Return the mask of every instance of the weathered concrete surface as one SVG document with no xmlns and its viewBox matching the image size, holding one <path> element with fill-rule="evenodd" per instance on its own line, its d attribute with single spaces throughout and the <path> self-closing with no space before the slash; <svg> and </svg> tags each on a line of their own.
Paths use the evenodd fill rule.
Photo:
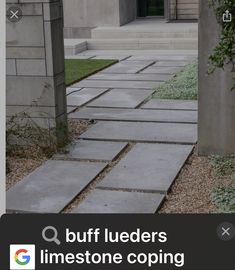
<svg viewBox="0 0 235 270">
<path fill-rule="evenodd" d="M 102 140 L 125 141 L 150 142 L 180 143 L 187 144 L 192 144 L 196 143 L 197 139 L 197 125 L 193 124 L 187 124 L 165 123 L 150 123 L 128 122 L 103 122 L 101 121 L 96 124 L 79 137 L 83 139 Z"/>
<path fill-rule="evenodd" d="M 170 75 L 174 74 L 178 72 L 183 68 L 179 67 L 163 67 L 151 66 L 145 69 L 140 72 L 142 74 L 157 74 L 155 75 L 164 74 L 170 74 Z"/>
<path fill-rule="evenodd" d="M 110 55 L 98 55 L 92 58 L 93 59 L 109 59 L 107 60 L 111 59 L 121 61 L 126 59 L 131 56 L 127 54 L 128 55 L 120 55 L 116 54 L 112 54 Z"/>
<path fill-rule="evenodd" d="M 163 67 L 183 67 L 187 65 L 188 63 L 189 65 L 189 61 L 158 61 L 152 66 Z"/>
<path fill-rule="evenodd" d="M 95 88 L 99 87 L 100 88 L 123 88 L 144 89 L 151 89 L 151 90 L 155 88 L 159 85 L 163 83 L 163 82 L 142 81 L 99 81 L 87 79 L 75 84 L 74 87 L 80 87 Z"/>
<path fill-rule="evenodd" d="M 107 107 L 112 108 L 116 107 L 123 108 L 135 108 L 140 104 L 147 98 L 152 94 L 154 93 L 154 90 L 147 90 L 127 89 L 114 89 L 96 99 L 87 105 L 90 107 Z"/>
<path fill-rule="evenodd" d="M 145 104 L 140 107 L 144 109 L 161 110 L 191 110 L 196 111 L 198 108 L 198 103 L 197 101 L 185 100 L 172 100 L 156 99 L 152 99 Z"/>
<path fill-rule="evenodd" d="M 36 170 L 20 182 L 18 183 L 7 192 L 7 200 L 6 204 L 9 211 L 22 212 L 45 213 L 59 213 L 69 203 L 105 168 L 106 164 L 102 163 L 90 163 L 70 161 L 54 161 L 50 160 Z"/>
<path fill-rule="evenodd" d="M 155 55 L 151 54 L 147 55 L 134 55 L 127 60 L 130 61 L 136 60 L 140 61 L 145 61 L 149 60 L 156 61 L 186 61 L 196 59 L 196 56 L 194 55 L 179 55 L 178 51 L 176 49 L 175 51 L 175 55 L 173 54 L 159 54 Z"/>
<path fill-rule="evenodd" d="M 110 74 L 108 73 L 114 74 L 112 73 L 117 73 L 124 74 L 129 73 L 131 74 L 136 73 L 140 71 L 146 67 L 154 63 L 153 61 L 122 61 L 100 72 L 101 73 Z"/>
<path fill-rule="evenodd" d="M 91 141 L 79 140 L 81 141 L 76 141 L 74 142 L 63 151 L 59 153 L 54 156 L 55 159 L 68 159 L 89 160 L 94 160 L 111 161 L 116 158 L 116 157 L 127 145 L 127 143 L 117 142 L 109 142 L 95 141 Z"/>
<path fill-rule="evenodd" d="M 165 144 L 137 144 L 117 165 L 99 184 L 98 187 L 138 190 L 153 191 L 160 191 L 167 192 L 170 187 L 193 149 L 194 146 Z"/>
<path fill-rule="evenodd" d="M 72 211 L 74 213 L 104 213 L 109 214 L 120 213 L 124 214 L 125 213 L 136 213 L 136 214 L 140 213 L 147 214 L 147 213 L 151 214 L 155 213 L 163 200 L 164 196 L 159 194 L 148 193 L 134 192 L 114 191 L 108 190 L 104 190 L 94 189 L 86 198 L 81 204 Z"/>
<path fill-rule="evenodd" d="M 67 96 L 67 106 L 72 107 L 81 106 L 85 104 L 104 93 L 109 89 L 105 88 L 104 89 L 100 88 L 95 89 L 90 88 L 85 88 L 77 92 L 75 92 Z"/>
<path fill-rule="evenodd" d="M 135 74 L 105 74 L 99 73 L 89 77 L 89 80 L 110 80 L 133 81 L 164 81 L 168 80 L 173 77 L 171 75 L 161 74 L 139 74 L 141 73 Z"/>
<path fill-rule="evenodd" d="M 197 111 L 192 111 L 170 110 L 155 110 L 133 109 L 129 109 L 97 108 L 84 108 L 70 115 L 70 118 L 74 119 L 78 119 L 109 120 L 141 122 L 160 122 L 181 123 L 197 123 Z"/>
<path fill-rule="evenodd" d="M 69 95 L 82 89 L 80 88 L 73 88 L 67 87 L 66 90 L 66 95 Z"/>
<path fill-rule="evenodd" d="M 235 153 L 235 91 L 230 91 L 234 74 L 231 73 L 231 67 L 227 67 L 225 71 L 218 69 L 212 74 L 208 76 L 207 74 L 208 66 L 208 58 L 211 53 L 218 42 L 218 38 L 220 31 L 213 12 L 208 6 L 206 1 L 201 0 L 200 5 L 199 42 L 199 137 L 198 150 L 200 155 L 209 155 L 213 154 L 226 155 Z"/>
</svg>

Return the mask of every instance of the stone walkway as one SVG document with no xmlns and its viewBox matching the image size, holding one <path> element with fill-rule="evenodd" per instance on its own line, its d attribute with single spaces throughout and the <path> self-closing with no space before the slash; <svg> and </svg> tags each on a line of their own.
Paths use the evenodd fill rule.
<svg viewBox="0 0 235 270">
<path fill-rule="evenodd" d="M 95 124 L 80 136 L 80 140 L 75 142 L 67 148 L 64 154 L 56 154 L 53 159 L 48 161 L 7 192 L 7 211 L 20 212 L 53 213 L 60 213 L 73 201 L 72 213 L 155 213 L 162 203 L 164 198 L 193 149 L 197 139 L 197 101 L 176 101 L 151 99 L 158 85 L 171 78 L 176 72 L 196 58 L 196 54 L 191 53 L 187 55 L 177 52 L 166 54 L 158 52 L 147 54 L 132 54 L 127 51 L 114 52 L 88 51 L 72 58 L 118 59 L 120 62 L 72 86 L 67 89 L 67 101 L 69 118 L 81 120 L 95 120 Z M 84 199 L 78 199 L 85 189 L 86 195 Z"/>
</svg>

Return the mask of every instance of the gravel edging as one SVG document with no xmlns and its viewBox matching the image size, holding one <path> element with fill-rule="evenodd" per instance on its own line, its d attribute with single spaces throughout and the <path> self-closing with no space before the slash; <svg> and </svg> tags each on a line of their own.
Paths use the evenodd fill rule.
<svg viewBox="0 0 235 270">
<path fill-rule="evenodd" d="M 211 193 L 214 188 L 218 185 L 218 180 L 215 176 L 215 171 L 209 161 L 209 157 L 199 157 L 194 153 L 185 165 L 182 170 L 175 182 L 170 192 L 167 196 L 165 201 L 158 213 L 163 213 L 167 214 L 172 213 L 190 214 L 213 213 L 218 213 L 218 208 L 212 203 L 211 198 Z"/>
</svg>

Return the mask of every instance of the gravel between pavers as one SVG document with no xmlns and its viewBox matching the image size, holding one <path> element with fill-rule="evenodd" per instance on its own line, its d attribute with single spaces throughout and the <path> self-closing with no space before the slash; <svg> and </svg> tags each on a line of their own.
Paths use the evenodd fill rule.
<svg viewBox="0 0 235 270">
<path fill-rule="evenodd" d="M 42 157 L 37 159 L 27 158 L 9 157 L 7 158 L 9 169 L 10 169 L 10 173 L 7 174 L 6 179 L 6 189 L 8 190 L 10 188 L 25 177 L 32 172 L 44 162 L 47 159 Z"/>
<path fill-rule="evenodd" d="M 195 154 L 193 154 L 184 167 L 172 187 L 171 191 L 168 195 L 159 212 L 160 213 L 180 213 L 184 214 L 193 213 L 218 213 L 219 211 L 217 207 L 211 202 L 211 193 L 213 189 L 221 183 L 222 184 L 224 180 L 218 180 L 215 176 L 215 172 L 213 168 L 209 162 L 209 158 L 205 157 L 199 157 Z"/>
<path fill-rule="evenodd" d="M 71 213 L 73 209 L 77 207 L 95 188 L 105 177 L 121 160 L 125 155 L 126 157 L 127 153 L 131 151 L 135 144 L 133 143 L 129 143 L 127 147 L 122 150 L 122 151 L 114 161 L 110 162 L 103 172 L 98 175 L 88 186 L 85 190 L 74 199 L 63 211 L 63 213 Z"/>
</svg>

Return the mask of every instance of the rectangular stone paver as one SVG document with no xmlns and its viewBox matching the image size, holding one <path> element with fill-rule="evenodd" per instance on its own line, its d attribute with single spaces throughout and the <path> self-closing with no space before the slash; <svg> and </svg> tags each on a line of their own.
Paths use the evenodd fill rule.
<svg viewBox="0 0 235 270">
<path fill-rule="evenodd" d="M 147 98 L 152 94 L 154 93 L 154 90 L 143 90 L 145 91 L 138 89 L 113 89 L 95 100 L 88 104 L 88 106 L 95 107 L 107 107 L 111 108 L 115 107 L 124 108 L 135 108 L 140 104 Z"/>
<path fill-rule="evenodd" d="M 174 74 L 178 72 L 183 68 L 181 67 L 160 67 L 154 66 L 156 67 L 151 66 L 141 71 L 140 74 L 157 74 L 155 75 L 162 74 L 170 74 L 170 75 Z"/>
<path fill-rule="evenodd" d="M 157 87 L 161 84 L 164 83 L 159 81 L 154 82 L 150 81 L 118 81 L 112 81 L 106 80 L 108 81 L 102 80 L 93 80 L 85 79 L 87 80 L 82 80 L 82 81 L 75 84 L 74 87 L 79 87 L 98 88 L 96 87 L 103 88 L 129 88 L 138 89 L 136 88 L 143 89 L 153 89 Z"/>
<path fill-rule="evenodd" d="M 183 123 L 197 123 L 197 111 L 192 111 L 168 110 L 154 110 L 132 109 L 123 109 L 101 108 L 89 108 L 84 108 L 70 115 L 70 118 L 78 119 L 109 120 L 141 122 L 160 122 Z M 96 104 L 95 102 L 90 104 Z"/>
<path fill-rule="evenodd" d="M 172 100 L 156 99 L 152 99 L 145 104 L 140 107 L 144 109 L 161 110 L 193 110 L 193 111 L 198 109 L 198 102 L 193 100 Z"/>
<path fill-rule="evenodd" d="M 185 162 L 193 150 L 193 146 L 185 145 L 161 144 L 137 144 L 113 169 L 100 183 L 97 187 L 107 188 L 124 189 L 167 192 L 183 166 Z"/>
<path fill-rule="evenodd" d="M 64 153 L 59 153 L 54 156 L 54 158 L 59 159 L 71 159 L 94 160 L 111 161 L 116 158 L 119 153 L 127 146 L 127 143 L 117 142 L 110 142 L 94 141 L 90 141 L 80 140 L 75 142 L 74 142 L 64 150 Z"/>
<path fill-rule="evenodd" d="M 170 79 L 171 77 L 172 79 L 172 75 L 168 74 L 161 74 L 157 75 L 153 74 L 139 74 L 141 73 L 135 74 L 107 74 L 99 73 L 89 77 L 89 80 L 112 80 L 131 81 L 165 81 Z"/>
<path fill-rule="evenodd" d="M 117 60 L 121 61 L 126 59 L 130 57 L 130 55 L 120 55 L 116 54 L 116 55 L 114 54 L 110 54 L 112 55 L 102 55 L 96 56 L 92 59 L 104 59 Z"/>
<path fill-rule="evenodd" d="M 48 213 L 58 213 L 80 193 L 107 165 L 104 163 L 94 163 L 71 161 L 56 161 L 50 160 L 45 163 L 28 176 L 11 188 L 7 193 L 7 210 L 19 212 Z"/>
<path fill-rule="evenodd" d="M 75 107 L 67 107 L 67 114 L 69 114 L 73 112 L 77 109 L 76 105 Z"/>
<path fill-rule="evenodd" d="M 183 67 L 189 64 L 191 62 L 189 61 L 158 61 L 152 66 L 155 67 L 153 66 L 162 67 Z"/>
<path fill-rule="evenodd" d="M 73 93 L 77 92 L 81 90 L 81 88 L 77 88 L 67 87 L 66 90 L 66 95 L 69 95 Z"/>
<path fill-rule="evenodd" d="M 168 54 L 169 55 L 165 54 L 159 54 L 155 55 L 152 54 L 148 55 L 134 55 L 127 60 L 134 61 L 139 61 L 143 60 L 145 61 L 149 60 L 158 61 L 187 61 L 192 60 L 197 58 L 197 56 L 195 55 L 186 55 Z"/>
<path fill-rule="evenodd" d="M 149 142 L 162 142 L 192 144 L 196 143 L 197 139 L 197 124 L 187 124 L 165 123 L 153 123 L 131 122 L 120 122 L 118 121 L 114 122 L 110 121 L 106 122 L 100 121 L 89 129 L 79 137 L 84 139 L 101 140 L 124 141 Z"/>
<path fill-rule="evenodd" d="M 87 103 L 95 98 L 99 96 L 108 90 L 107 88 L 98 88 L 94 89 L 88 88 L 83 88 L 83 89 L 71 94 L 67 96 L 67 106 L 73 106 L 71 107 L 77 106 L 81 106 Z"/>
<path fill-rule="evenodd" d="M 152 214 L 156 212 L 160 205 L 163 200 L 164 196 L 160 194 L 149 193 L 133 192 L 118 191 L 104 190 L 94 189 L 81 204 L 73 210 L 73 213 L 94 213 L 92 214 L 99 213 L 111 214 L 120 213 L 143 213 L 148 214 L 146 213 Z"/>
<path fill-rule="evenodd" d="M 103 73 L 107 73 L 105 74 L 114 73 L 119 73 L 123 74 L 128 73 L 136 73 L 140 71 L 146 67 L 154 63 L 154 61 L 143 61 L 139 62 L 131 61 L 122 61 L 100 72 Z"/>
<path fill-rule="evenodd" d="M 95 55 L 91 56 L 93 55 L 85 55 L 81 54 L 78 54 L 74 55 L 65 55 L 65 59 L 92 59 L 96 56 Z"/>
</svg>

